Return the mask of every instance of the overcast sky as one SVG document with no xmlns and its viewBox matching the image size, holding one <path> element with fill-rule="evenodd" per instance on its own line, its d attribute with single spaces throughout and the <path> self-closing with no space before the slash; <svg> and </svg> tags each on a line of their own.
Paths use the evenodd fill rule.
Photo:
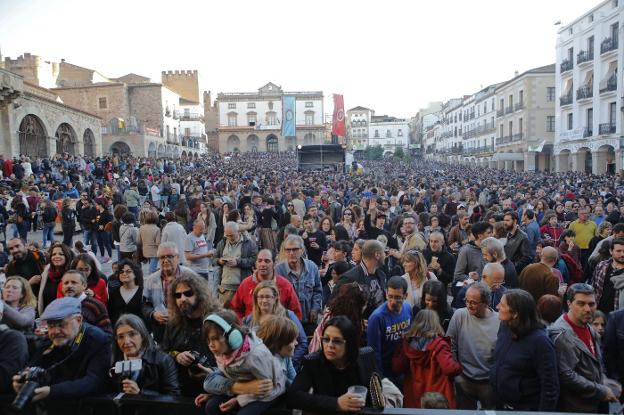
<svg viewBox="0 0 624 415">
<path fill-rule="evenodd" d="M 95 69 L 110 77 L 117 77 L 131 72 L 147 76 L 159 82 L 161 70 L 199 69 L 203 89 L 218 92 L 252 92 L 271 80 L 286 90 L 322 90 L 326 98 L 325 113 L 332 112 L 331 93 L 343 93 L 346 110 L 359 104 L 373 109 L 378 113 L 406 117 L 412 116 L 430 101 L 441 100 L 476 92 L 480 87 L 512 78 L 514 73 L 555 62 L 556 21 L 567 23 L 598 4 L 598 0 L 447 0 L 374 1 L 316 0 L 312 1 L 246 0 L 165 1 L 123 0 L 0 0 L 0 47 L 3 55 L 14 58 L 26 51 L 58 62 L 62 57 L 71 63 Z"/>
</svg>

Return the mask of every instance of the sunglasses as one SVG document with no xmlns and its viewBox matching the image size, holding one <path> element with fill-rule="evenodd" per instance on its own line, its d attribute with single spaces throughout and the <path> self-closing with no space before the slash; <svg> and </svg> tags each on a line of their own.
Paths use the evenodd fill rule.
<svg viewBox="0 0 624 415">
<path fill-rule="evenodd" d="M 190 298 L 194 296 L 194 294 L 193 290 L 186 290 L 188 291 L 178 292 L 174 293 L 174 298 L 179 299 L 183 296 L 187 298 Z"/>
</svg>

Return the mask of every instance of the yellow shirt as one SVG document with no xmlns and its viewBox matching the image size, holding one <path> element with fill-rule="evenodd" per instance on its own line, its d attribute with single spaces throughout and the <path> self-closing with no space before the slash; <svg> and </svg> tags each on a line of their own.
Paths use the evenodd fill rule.
<svg viewBox="0 0 624 415">
<path fill-rule="evenodd" d="M 594 221 L 588 220 L 584 223 L 577 219 L 569 225 L 569 229 L 573 230 L 576 234 L 575 242 L 579 247 L 581 249 L 588 249 L 591 240 L 595 235 L 597 230 L 597 226 Z"/>
</svg>

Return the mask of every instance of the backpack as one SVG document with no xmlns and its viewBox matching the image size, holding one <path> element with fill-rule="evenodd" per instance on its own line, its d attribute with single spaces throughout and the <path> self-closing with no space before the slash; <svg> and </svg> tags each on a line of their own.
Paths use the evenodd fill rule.
<svg viewBox="0 0 624 415">
<path fill-rule="evenodd" d="M 584 281 L 584 274 L 582 269 L 580 265 L 570 254 L 566 253 L 560 252 L 560 256 L 564 261 L 568 269 L 570 280 L 569 282 L 570 284 L 582 282 Z"/>
</svg>

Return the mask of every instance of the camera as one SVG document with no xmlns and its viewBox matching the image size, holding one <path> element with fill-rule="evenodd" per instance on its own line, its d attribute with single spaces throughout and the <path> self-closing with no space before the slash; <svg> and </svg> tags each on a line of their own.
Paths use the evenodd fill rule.
<svg viewBox="0 0 624 415">
<path fill-rule="evenodd" d="M 200 373 L 203 371 L 197 365 L 201 365 L 205 367 L 209 367 L 210 365 L 210 360 L 208 356 L 204 355 L 199 352 L 195 351 L 191 351 L 191 355 L 192 354 L 194 359 L 193 361 L 189 366 L 189 371 L 190 371 L 194 373 Z"/>
<path fill-rule="evenodd" d="M 122 380 L 126 379 L 130 379 L 136 381 L 142 369 L 142 359 L 132 359 L 134 360 L 117 361 L 111 370 L 111 376 L 114 374 L 118 376 Z"/>
<path fill-rule="evenodd" d="M 22 411 L 26 405 L 30 402 L 34 395 L 35 388 L 48 385 L 50 382 L 50 377 L 47 371 L 40 367 L 31 367 L 25 369 L 18 374 L 20 381 L 23 385 L 21 389 L 13 401 L 12 406 L 16 411 Z"/>
</svg>

